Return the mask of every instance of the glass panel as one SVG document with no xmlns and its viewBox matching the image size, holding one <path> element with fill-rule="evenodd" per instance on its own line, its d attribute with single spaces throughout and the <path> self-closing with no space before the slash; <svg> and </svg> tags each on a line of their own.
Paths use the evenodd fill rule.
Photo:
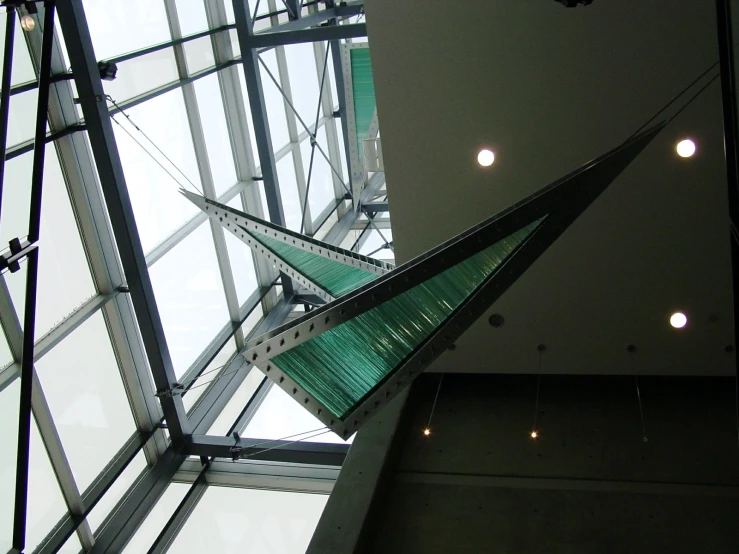
<svg viewBox="0 0 739 554">
<path fill-rule="evenodd" d="M 320 78 L 317 74 L 315 57 L 312 43 L 284 46 L 291 87 L 293 105 L 304 122 L 310 127 L 315 124 L 318 105 Z M 298 120 L 297 125 L 302 133 L 303 128 Z M 323 69 L 321 62 L 321 70 Z"/>
<path fill-rule="evenodd" d="M 285 221 L 285 227 L 297 232 L 301 232 L 302 206 L 299 195 L 292 152 L 290 152 L 275 164 L 276 165 Z"/>
<path fill-rule="evenodd" d="M 255 135 L 251 110 L 249 104 L 249 98 L 242 63 L 237 66 L 238 78 L 242 91 L 242 96 L 245 106 L 245 110 L 247 117 L 251 147 L 256 167 L 259 168 L 260 164 Z"/>
<path fill-rule="evenodd" d="M 234 185 L 237 180 L 227 123 L 217 74 L 212 74 L 194 82 L 199 112 L 205 138 L 206 147 L 213 180 L 217 195 L 221 195 Z"/>
<path fill-rule="evenodd" d="M 349 174 L 347 162 L 347 154 L 345 145 L 344 140 L 343 128 L 340 121 L 332 121 L 327 124 L 334 124 L 336 128 L 337 132 L 337 138 L 341 160 L 342 174 L 344 178 L 344 182 L 347 183 L 349 182 Z"/>
<path fill-rule="evenodd" d="M 256 368 L 252 367 L 244 380 L 234 393 L 213 424 L 207 432 L 210 435 L 226 435 L 238 418 L 256 391 L 259 386 L 265 378 L 261 371 Z"/>
<path fill-rule="evenodd" d="M 97 312 L 35 364 L 37 371 L 74 476 L 80 489 L 85 490 L 136 429 L 102 312 Z"/>
<path fill-rule="evenodd" d="M 173 543 L 171 551 L 183 554 L 199 554 L 205 551 L 227 554 L 261 554 L 266 553 L 303 554 L 306 550 L 328 498 L 324 495 L 209 486 L 206 490 L 188 520 Z"/>
<path fill-rule="evenodd" d="M 125 547 L 123 552 L 127 554 L 139 554 L 147 552 L 189 489 L 190 484 L 170 483 L 156 504 L 149 513 L 144 521 L 136 531 L 133 537 Z M 171 553 L 178 551 L 170 549 Z"/>
<path fill-rule="evenodd" d="M 178 377 L 184 373 L 196 358 L 230 319 L 209 223 L 205 222 L 183 240 L 149 269 L 156 298 L 175 372 Z"/>
<path fill-rule="evenodd" d="M 101 60 L 171 40 L 164 2 L 153 2 L 149 0 L 83 0 L 84 9 L 90 30 L 97 59 Z"/>
<path fill-rule="evenodd" d="M 39 273 L 36 321 L 36 337 L 40 337 L 96 293 L 57 156 L 53 145 L 48 145 L 46 150 L 40 236 L 42 241 L 39 252 Z M 8 210 L 13 210 L 13 215 L 9 219 L 9 230 L 21 232 L 20 236 L 26 236 L 28 223 L 29 190 L 21 190 L 26 181 L 18 181 L 13 183 L 11 191 L 5 198 Z M 26 265 L 25 260 L 21 265 L 21 270 L 15 273 L 6 273 L 6 280 L 20 321 L 23 321 Z M 25 177 L 31 159 L 27 158 L 12 170 L 21 177 Z"/>
<path fill-rule="evenodd" d="M 328 66 L 326 72 L 326 81 L 330 83 L 331 97 L 333 103 L 333 107 L 336 111 L 339 105 L 336 79 L 333 61 L 333 52 L 330 50 L 328 42 L 323 43 L 325 49 L 329 49 L 328 62 Z M 341 85 L 343 88 L 343 80 Z"/>
<path fill-rule="evenodd" d="M 89 514 L 87 520 L 91 527 L 94 534 L 98 530 L 100 526 L 128 490 L 138 479 L 141 474 L 147 466 L 145 455 L 142 450 L 134 457 L 123 472 L 118 477 Z"/>
<path fill-rule="evenodd" d="M 211 37 L 203 37 L 198 39 L 187 42 L 183 44 L 188 70 L 188 74 L 192 75 L 205 69 L 215 66 L 215 59 L 212 47 Z"/>
<path fill-rule="evenodd" d="M 25 40 L 25 34 L 20 25 L 19 19 L 16 17 L 15 22 L 12 69 L 11 76 L 11 87 L 15 85 L 31 81 L 35 81 L 36 77 L 30 56 Z M 0 23 L 0 54 L 4 52 L 6 22 L 5 13 L 5 9 L 2 12 L 3 17 Z M 0 55 L 0 75 L 2 74 L 3 62 L 3 56 Z"/>
<path fill-rule="evenodd" d="M 243 305 L 257 288 L 258 284 L 254 266 L 254 261 L 251 249 L 237 238 L 231 233 L 227 231 L 225 234 L 228 253 L 234 278 L 239 305 Z"/>
<path fill-rule="evenodd" d="M 338 223 L 338 214 L 335 210 L 327 219 L 321 227 L 321 228 L 316 231 L 314 237 L 318 240 L 323 240 L 334 224 Z M 351 247 L 351 243 L 349 246 L 344 248 L 348 249 Z"/>
<path fill-rule="evenodd" d="M 367 231 L 368 237 L 360 249 L 360 253 L 366 255 L 371 255 L 375 258 L 379 258 L 386 254 L 385 249 L 377 251 L 379 249 L 383 247 L 385 243 L 385 238 L 389 242 L 391 240 L 391 230 L 387 229 L 382 229 L 382 237 L 379 232 L 372 227 L 369 228 L 371 229 Z"/>
<path fill-rule="evenodd" d="M 242 434 L 242 436 L 250 438 L 279 440 L 288 437 L 300 438 L 302 442 L 333 443 L 345 444 L 345 441 L 331 431 L 323 433 L 325 425 L 313 416 L 279 387 L 273 385 L 268 394 Z"/>
<path fill-rule="evenodd" d="M 273 150 L 276 151 L 288 144 L 290 141 L 285 109 L 286 109 L 282 94 L 270 77 L 267 71 L 262 64 L 259 65 L 271 135 Z M 275 52 L 271 50 L 259 55 L 265 64 L 279 84 L 280 81 L 277 62 Z"/>
<path fill-rule="evenodd" d="M 342 419 L 348 416 L 376 386 L 437 328 L 444 323 L 453 311 L 490 275 L 499 268 L 504 261 L 540 224 L 538 220 L 439 274 L 385 302 L 273 358 L 274 364 L 291 377 L 334 415 Z"/>
<path fill-rule="evenodd" d="M 205 369 L 201 375 L 183 397 L 183 402 L 187 411 L 188 411 L 194 406 L 198 399 L 207 389 L 207 385 L 218 377 L 219 373 L 218 370 L 230 361 L 236 351 L 236 344 L 234 339 L 229 339 Z"/>
<path fill-rule="evenodd" d="M 204 2 L 203 0 L 176 0 L 176 7 L 179 23 L 181 35 L 185 36 L 206 30 L 208 26 Z"/>
<path fill-rule="evenodd" d="M 5 336 L 3 332 L 0 332 L 0 369 L 3 369 L 7 367 L 12 364 L 14 360 Z"/>
<path fill-rule="evenodd" d="M 224 4 L 226 16 L 226 21 L 229 23 L 235 23 L 235 16 L 234 14 L 232 2 L 226 1 L 225 0 Z M 257 0 L 251 0 L 250 3 L 255 1 Z"/>
<path fill-rule="evenodd" d="M 137 97 L 164 85 L 178 81 L 179 79 L 173 48 L 166 48 L 129 60 L 118 62 L 118 71 L 117 78 L 113 81 L 103 81 L 104 92 L 109 95 L 118 103 Z"/>
<path fill-rule="evenodd" d="M 334 201 L 335 194 L 333 187 L 333 173 L 330 165 L 316 146 L 314 153 L 313 165 L 311 174 L 310 185 L 308 191 L 309 205 L 312 217 L 316 220 L 327 206 Z M 306 140 L 301 143 L 301 149 L 305 175 L 307 180 L 309 172 L 311 149 L 310 141 Z M 329 152 L 325 128 L 321 127 L 317 133 L 317 142 L 323 149 L 325 153 Z"/>
<path fill-rule="evenodd" d="M 27 520 L 26 552 L 32 552 L 37 545 L 42 541 L 53 527 L 68 511 L 37 427 L 35 420 L 31 427 L 31 434 Z M 13 491 L 8 495 L 3 494 L 1 498 L 13 498 Z"/>
<path fill-rule="evenodd" d="M 0 552 L 4 552 L 10 549 L 12 542 L 14 511 L 14 502 L 16 470 L 16 454 L 17 450 L 20 380 L 15 378 L 7 387 L 0 391 L 0 437 L 5 455 L 0 457 L 0 498 L 5 499 L 0 504 Z"/>
<path fill-rule="evenodd" d="M 339 297 L 368 283 L 377 278 L 377 274 L 314 254 L 272 237 L 257 232 L 248 232 L 251 236 L 256 238 L 272 252 L 297 271 L 304 275 L 334 297 Z"/>
<path fill-rule="evenodd" d="M 64 544 L 58 552 L 65 553 L 74 554 L 78 554 L 83 551 L 82 546 L 77 534 L 75 533 L 70 536 L 70 537 Z"/>
<path fill-rule="evenodd" d="M 8 148 L 18 145 L 34 138 L 35 130 L 35 116 L 37 108 L 38 95 L 38 91 L 34 89 L 10 97 L 10 106 L 7 137 L 7 144 Z"/>
<path fill-rule="evenodd" d="M 2 210 L 0 218 L 0 244 L 6 249 L 10 239 L 17 237 L 25 237 L 28 231 L 33 154 L 30 152 L 6 161 L 3 188 Z"/>
<path fill-rule="evenodd" d="M 200 211 L 197 207 L 178 192 L 181 186 L 194 190 L 181 174 L 120 114 L 113 117 L 124 127 L 113 125 L 139 234 L 144 251 L 148 252 Z M 183 98 L 181 90 L 175 90 L 127 110 L 129 116 L 194 184 L 198 189 L 202 189 Z M 152 156 L 165 166 L 170 175 L 151 158 Z"/>
</svg>

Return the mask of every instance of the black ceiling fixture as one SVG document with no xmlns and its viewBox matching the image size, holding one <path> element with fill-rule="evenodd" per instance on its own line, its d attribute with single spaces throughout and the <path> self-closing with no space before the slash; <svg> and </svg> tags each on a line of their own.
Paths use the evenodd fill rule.
<svg viewBox="0 0 739 554">
<path fill-rule="evenodd" d="M 577 7 L 579 5 L 590 5 L 594 0 L 554 0 L 569 8 Z"/>
</svg>

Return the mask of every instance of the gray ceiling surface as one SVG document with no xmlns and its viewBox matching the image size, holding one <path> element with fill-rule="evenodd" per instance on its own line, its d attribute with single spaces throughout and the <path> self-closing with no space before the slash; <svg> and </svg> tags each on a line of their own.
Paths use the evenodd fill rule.
<svg viewBox="0 0 739 554">
<path fill-rule="evenodd" d="M 718 59 L 713 2 L 654 0 L 595 1 L 591 6 L 568 9 L 551 0 L 365 1 L 397 259 L 404 262 L 499 211 L 622 142 L 676 94 Z M 538 373 L 537 343 L 548 345 L 541 359 L 541 373 L 631 373 L 627 344 L 636 344 L 635 364 L 639 374 L 733 374 L 735 357 L 723 348 L 733 342 L 731 275 L 719 81 L 715 82 L 667 127 L 591 207 L 487 313 L 502 313 L 506 325 L 493 329 L 483 317 L 458 341 L 456 350 L 447 352 L 432 366 L 431 371 Z M 683 160 L 674 153 L 677 140 L 691 136 L 699 147 L 695 157 Z M 496 151 L 496 163 L 486 170 L 475 164 L 476 153 L 483 145 Z M 670 313 L 682 309 L 689 317 L 689 326 L 677 332 L 667 324 Z"/>
</svg>

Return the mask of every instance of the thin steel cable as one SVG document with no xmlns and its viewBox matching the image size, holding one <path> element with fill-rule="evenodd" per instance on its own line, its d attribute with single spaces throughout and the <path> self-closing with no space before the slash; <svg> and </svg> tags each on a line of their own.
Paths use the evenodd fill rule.
<svg viewBox="0 0 739 554">
<path fill-rule="evenodd" d="M 330 431 L 326 426 L 286 436 L 281 438 L 275 439 L 270 439 L 266 440 L 250 445 L 251 448 L 260 446 L 301 436 L 302 435 L 307 435 L 321 431 L 321 432 Z M 302 440 L 301 438 L 296 440 Z M 238 444 L 234 445 L 238 447 Z"/>
<path fill-rule="evenodd" d="M 439 397 L 441 386 L 443 381 L 444 373 L 441 373 L 441 377 L 440 377 L 436 393 L 432 407 L 427 425 L 427 429 L 430 429 L 432 418 L 434 414 L 437 403 Z"/>
<path fill-rule="evenodd" d="M 257 0 L 255 9 L 253 13 L 252 20 L 252 24 L 256 19 L 257 15 L 261 0 Z"/>
<path fill-rule="evenodd" d="M 304 229 L 306 213 L 309 200 L 309 193 L 313 169 L 316 140 L 312 138 L 311 143 L 311 152 L 308 175 L 305 193 L 303 203 L 300 232 L 302 234 Z M 318 124 L 320 117 L 321 104 L 323 96 L 328 58 L 329 49 L 327 48 L 326 50 L 323 69 L 315 121 L 315 128 L 318 129 Z"/>
<path fill-rule="evenodd" d="M 539 404 L 540 386 L 541 371 L 542 361 L 542 352 L 538 350 L 537 375 L 537 380 L 535 400 L 534 419 L 533 417 L 532 433 L 537 432 L 538 408 Z"/>
<path fill-rule="evenodd" d="M 328 433 L 331 429 L 325 429 L 327 430 L 293 441 L 292 441 L 269 448 L 265 449 L 243 456 L 239 456 L 239 459 L 247 459 L 260 454 L 277 449 L 293 444 Z"/>
<path fill-rule="evenodd" d="M 202 195 L 205 196 L 202 190 L 197 187 L 193 182 L 157 145 L 132 119 L 113 99 L 110 95 L 106 95 L 106 99 L 112 103 L 136 130 L 140 132 L 159 153 L 171 164 L 173 168 L 177 170 L 194 189 Z M 164 169 L 164 167 L 142 144 L 136 141 L 142 149 Z M 175 179 L 176 182 L 182 186 L 182 184 L 179 180 Z M 121 128 L 125 129 L 120 123 L 116 121 Z M 115 118 L 112 115 L 111 117 L 115 122 Z M 168 174 L 174 178 L 171 173 L 167 172 Z M 133 136 L 129 133 L 127 134 L 133 138 Z"/>
<path fill-rule="evenodd" d="M 635 360 L 633 352 L 629 352 L 632 369 L 635 385 L 639 408 L 642 430 L 643 440 L 645 443 L 648 442 L 643 411 L 641 395 L 640 390 L 636 368 Z"/>
<path fill-rule="evenodd" d="M 315 140 L 315 133 L 311 132 L 299 114 L 290 100 L 288 99 L 279 83 L 262 58 L 258 56 L 259 61 L 267 72 L 268 75 L 283 97 L 284 100 L 295 114 L 296 118 L 301 124 L 307 133 Z M 348 189 L 341 176 L 331 162 L 328 156 L 320 145 L 321 144 L 316 144 L 320 153 L 321 153 L 329 165 L 334 174 L 338 177 L 347 193 L 351 196 L 351 191 Z"/>
</svg>

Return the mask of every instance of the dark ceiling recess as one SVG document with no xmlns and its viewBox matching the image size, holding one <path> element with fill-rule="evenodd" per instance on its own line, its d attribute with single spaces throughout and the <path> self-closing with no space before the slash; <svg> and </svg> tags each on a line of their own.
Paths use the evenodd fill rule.
<svg viewBox="0 0 739 554">
<path fill-rule="evenodd" d="M 564 5 L 564 6 L 569 8 L 576 7 L 579 5 L 587 5 L 591 4 L 593 0 L 554 0 L 556 1 Z"/>
</svg>

